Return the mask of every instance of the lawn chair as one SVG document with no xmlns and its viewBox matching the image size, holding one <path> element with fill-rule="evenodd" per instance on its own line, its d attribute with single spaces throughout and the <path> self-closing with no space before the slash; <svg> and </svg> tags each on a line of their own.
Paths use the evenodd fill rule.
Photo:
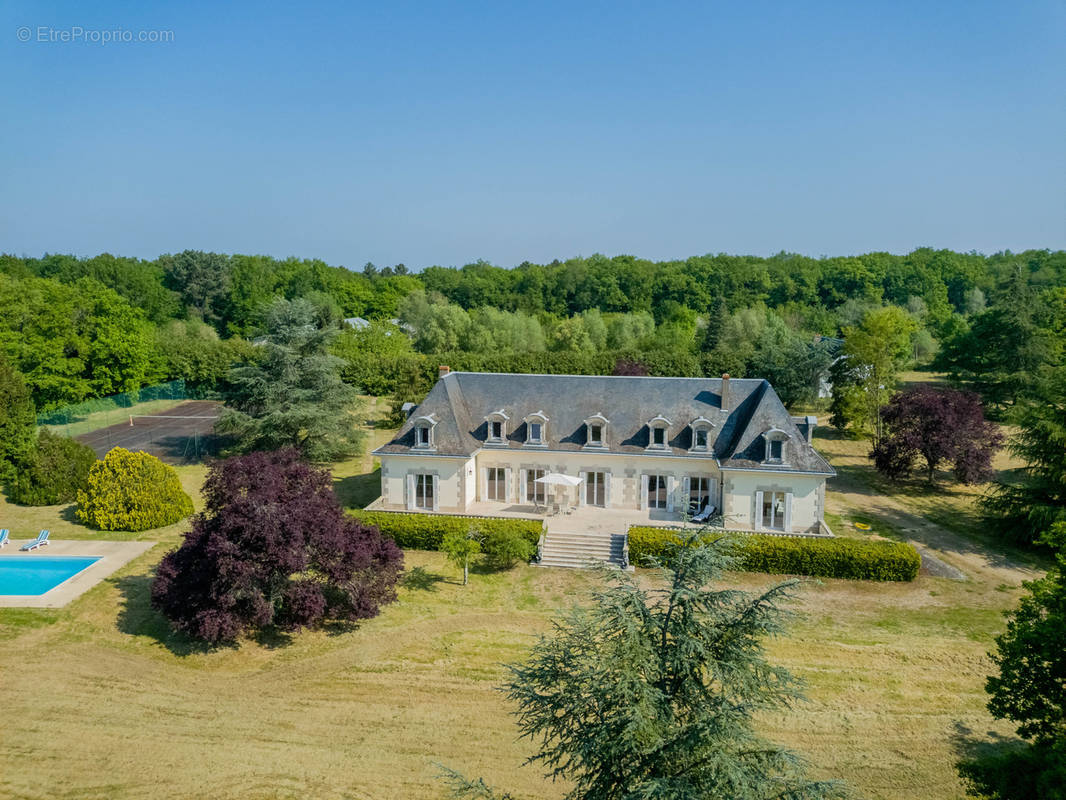
<svg viewBox="0 0 1066 800">
<path fill-rule="evenodd" d="M 39 548 L 48 545 L 50 532 L 49 530 L 41 530 L 36 539 L 23 545 L 20 549 L 20 551 L 31 551 Z"/>
<path fill-rule="evenodd" d="M 709 502 L 699 513 L 690 518 L 692 522 L 702 523 L 710 518 L 716 509 L 715 505 Z"/>
<path fill-rule="evenodd" d="M 0 529 L 0 548 L 4 547 L 8 544 L 9 540 L 9 529 Z"/>
</svg>

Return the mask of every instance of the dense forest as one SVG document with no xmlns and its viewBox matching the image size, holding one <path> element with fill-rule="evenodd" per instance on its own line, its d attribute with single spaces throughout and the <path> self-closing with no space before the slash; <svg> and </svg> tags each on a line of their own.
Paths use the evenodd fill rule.
<svg viewBox="0 0 1066 800">
<path fill-rule="evenodd" d="M 874 253 L 850 257 L 814 258 L 784 253 L 770 257 L 707 255 L 665 262 L 602 255 L 505 268 L 478 261 L 460 268 L 429 267 L 414 275 L 401 265 L 353 270 L 317 261 L 186 251 L 149 261 L 103 254 L 89 259 L 57 254 L 34 259 L 0 255 L 0 353 L 22 374 L 38 411 L 179 377 L 205 393 L 217 389 L 233 365 L 254 359 L 263 316 L 273 297 L 304 298 L 313 303 L 320 324 L 343 329 L 331 347 L 344 361 L 343 378 L 368 393 L 416 398 L 427 389 L 439 363 L 467 369 L 589 373 L 614 371 L 620 363 L 650 374 L 761 376 L 770 379 L 788 404 L 811 402 L 849 333 L 874 324 L 877 311 L 895 307 L 899 315 L 876 323 L 895 327 L 909 363 L 934 365 L 983 395 L 995 411 L 1008 411 L 1041 371 L 1061 365 L 1066 334 L 1066 252 L 1041 250 L 990 255 L 921 248 L 905 255 Z"/>
</svg>

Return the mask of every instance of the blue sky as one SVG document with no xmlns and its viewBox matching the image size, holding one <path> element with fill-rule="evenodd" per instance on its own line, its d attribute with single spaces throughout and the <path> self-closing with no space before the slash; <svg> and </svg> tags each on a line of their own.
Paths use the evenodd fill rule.
<svg viewBox="0 0 1066 800">
<path fill-rule="evenodd" d="M 1066 8 L 1060 2 L 623 3 L 307 3 L 266 10 L 253 3 L 141 2 L 6 3 L 0 13 L 0 250 L 20 254 L 109 252 L 147 257 L 187 248 L 321 258 L 332 264 L 458 265 L 482 258 L 505 266 L 599 252 L 662 259 L 711 252 L 769 254 L 785 249 L 817 256 L 930 246 L 987 252 L 1066 246 Z M 76 26 L 86 31 L 173 31 L 172 43 L 41 42 Z"/>
</svg>

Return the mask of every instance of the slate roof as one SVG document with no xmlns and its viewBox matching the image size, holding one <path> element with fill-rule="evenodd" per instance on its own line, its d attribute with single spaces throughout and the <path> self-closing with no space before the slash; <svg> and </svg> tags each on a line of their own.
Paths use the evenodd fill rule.
<svg viewBox="0 0 1066 800">
<path fill-rule="evenodd" d="M 414 449 L 414 427 L 419 418 L 432 416 L 435 422 L 433 454 L 470 457 L 479 449 L 586 451 L 586 419 L 600 413 L 609 420 L 606 453 L 716 458 L 723 468 L 753 469 L 772 472 L 793 471 L 835 474 L 831 466 L 806 442 L 806 430 L 801 431 L 767 381 L 760 379 L 730 379 L 730 411 L 721 410 L 721 379 L 548 375 L 452 372 L 441 378 L 391 441 L 377 450 L 376 454 L 409 454 L 427 451 Z M 765 440 L 762 434 L 771 429 L 783 430 L 789 437 L 788 464 L 763 464 Z M 705 456 L 689 452 L 693 433 L 690 423 L 701 416 L 711 422 L 712 451 Z M 540 411 L 548 418 L 544 449 L 526 445 L 525 417 Z M 509 417 L 505 444 L 486 444 L 488 428 L 485 416 L 501 409 Z M 660 415 L 670 421 L 664 451 L 647 452 L 650 434 L 647 422 Z"/>
</svg>

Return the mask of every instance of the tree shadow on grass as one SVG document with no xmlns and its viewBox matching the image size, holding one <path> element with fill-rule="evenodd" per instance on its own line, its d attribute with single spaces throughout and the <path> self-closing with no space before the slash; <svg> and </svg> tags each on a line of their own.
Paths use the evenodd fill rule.
<svg viewBox="0 0 1066 800">
<path fill-rule="evenodd" d="M 261 646 L 270 650 L 283 648 L 292 644 L 295 639 L 294 633 L 272 626 L 260 629 L 252 638 L 255 642 Z"/>
<path fill-rule="evenodd" d="M 196 640 L 172 629 L 164 616 L 151 606 L 150 593 L 153 576 L 149 574 L 139 574 L 109 580 L 122 593 L 122 604 L 115 624 L 119 631 L 130 636 L 143 636 L 154 640 L 175 655 L 182 657 L 236 647 L 231 644 L 210 644 Z"/>
<path fill-rule="evenodd" d="M 1039 774 L 1049 766 L 1041 762 L 1039 750 L 1015 736 L 1005 736 L 990 730 L 983 736 L 977 736 L 972 729 L 957 719 L 953 724 L 951 743 L 956 756 L 954 767 L 968 788 L 968 793 L 974 796 L 1004 798 L 1051 797 L 1036 789 L 1042 782 Z"/>
<path fill-rule="evenodd" d="M 345 508 L 364 508 L 378 498 L 381 493 L 381 482 L 380 467 L 371 472 L 342 478 L 334 481 L 334 492 L 341 506 Z"/>
<path fill-rule="evenodd" d="M 429 571 L 424 568 L 419 566 L 406 571 L 400 578 L 400 585 L 405 588 L 410 590 L 436 592 L 438 583 L 446 582 L 446 578 L 441 574 Z"/>
<path fill-rule="evenodd" d="M 978 734 L 971 728 L 960 720 L 954 720 L 952 724 L 951 745 L 958 759 L 963 760 L 988 759 L 1023 748 L 1027 744 L 1015 735 L 1005 736 L 995 731 L 988 730 L 983 736 Z"/>
</svg>

